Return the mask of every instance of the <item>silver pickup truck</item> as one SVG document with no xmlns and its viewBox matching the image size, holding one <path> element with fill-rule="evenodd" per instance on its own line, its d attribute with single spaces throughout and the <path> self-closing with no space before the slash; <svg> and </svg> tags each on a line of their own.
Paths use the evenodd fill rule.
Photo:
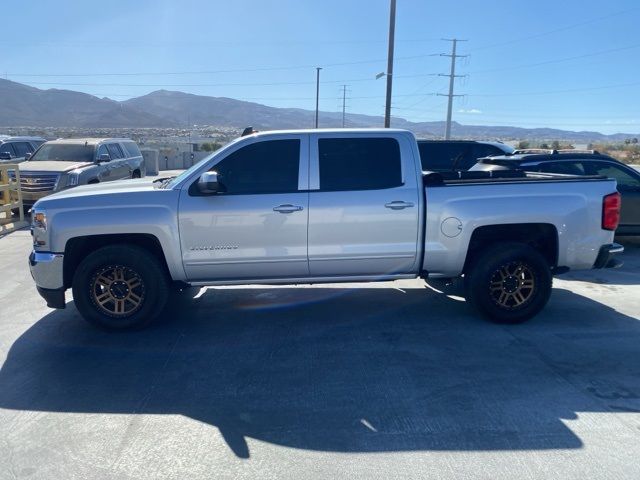
<svg viewBox="0 0 640 480">
<path fill-rule="evenodd" d="M 624 249 L 613 242 L 621 203 L 614 179 L 514 172 L 423 173 L 415 137 L 409 131 L 386 129 L 356 130 L 340 129 L 253 133 L 235 140 L 175 178 L 152 182 L 145 179 L 77 187 L 42 199 L 33 207 L 33 251 L 28 262 L 39 291 L 50 307 L 65 308 L 65 289 L 72 288 L 75 306 L 87 321 L 112 330 L 142 326 L 161 314 L 170 295 L 207 285 L 290 284 L 332 282 L 364 282 L 413 278 L 448 278 L 464 276 L 467 302 L 492 321 L 510 323 L 525 321 L 541 311 L 551 295 L 553 274 L 578 269 L 610 267 L 620 263 L 612 256 Z"/>
</svg>

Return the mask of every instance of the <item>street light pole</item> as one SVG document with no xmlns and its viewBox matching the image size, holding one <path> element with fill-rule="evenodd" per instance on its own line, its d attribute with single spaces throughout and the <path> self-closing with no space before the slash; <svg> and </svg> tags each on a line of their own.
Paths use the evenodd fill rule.
<svg viewBox="0 0 640 480">
<path fill-rule="evenodd" d="M 317 78 L 316 79 L 316 99 L 315 120 L 315 128 L 318 128 L 319 103 L 319 83 L 320 73 L 321 67 L 316 67 Z"/>
<path fill-rule="evenodd" d="M 390 127 L 391 106 L 392 90 L 393 68 L 394 45 L 395 27 L 396 4 L 396 0 L 391 0 L 390 9 L 389 37 L 388 52 L 388 62 L 386 75 L 387 77 L 385 114 L 384 125 L 385 129 Z"/>
</svg>

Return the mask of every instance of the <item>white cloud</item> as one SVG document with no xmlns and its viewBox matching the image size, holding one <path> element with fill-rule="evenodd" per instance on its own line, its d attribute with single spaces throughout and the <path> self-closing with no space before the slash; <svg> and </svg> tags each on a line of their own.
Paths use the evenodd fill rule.
<svg viewBox="0 0 640 480">
<path fill-rule="evenodd" d="M 456 112 L 458 113 L 469 114 L 481 114 L 482 112 L 481 110 L 473 108 L 474 109 L 460 109 Z"/>
</svg>

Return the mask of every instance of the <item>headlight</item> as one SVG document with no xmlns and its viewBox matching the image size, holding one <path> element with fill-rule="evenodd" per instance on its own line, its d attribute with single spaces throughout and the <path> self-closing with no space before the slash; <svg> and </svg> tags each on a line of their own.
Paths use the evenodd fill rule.
<svg viewBox="0 0 640 480">
<path fill-rule="evenodd" d="M 76 173 L 70 173 L 68 179 L 67 187 L 68 186 L 77 186 L 78 184 L 79 179 L 79 175 Z"/>
<path fill-rule="evenodd" d="M 32 221 L 32 225 L 34 228 L 38 228 L 43 230 L 44 231 L 48 230 L 47 229 L 47 225 L 46 214 L 42 211 L 35 211 L 33 214 Z"/>
<path fill-rule="evenodd" d="M 43 247 L 47 245 L 47 220 L 46 213 L 42 210 L 35 207 L 32 211 L 32 226 L 31 230 L 33 238 L 34 247 Z"/>
</svg>

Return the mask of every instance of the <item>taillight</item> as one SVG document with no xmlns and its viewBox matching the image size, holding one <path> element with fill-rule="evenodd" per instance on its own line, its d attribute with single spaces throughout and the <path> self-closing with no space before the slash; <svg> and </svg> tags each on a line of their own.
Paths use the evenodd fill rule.
<svg viewBox="0 0 640 480">
<path fill-rule="evenodd" d="M 621 194 L 617 192 L 605 196 L 603 199 L 602 222 L 602 229 L 614 231 L 618 226 L 620 218 L 621 198 Z"/>
</svg>

